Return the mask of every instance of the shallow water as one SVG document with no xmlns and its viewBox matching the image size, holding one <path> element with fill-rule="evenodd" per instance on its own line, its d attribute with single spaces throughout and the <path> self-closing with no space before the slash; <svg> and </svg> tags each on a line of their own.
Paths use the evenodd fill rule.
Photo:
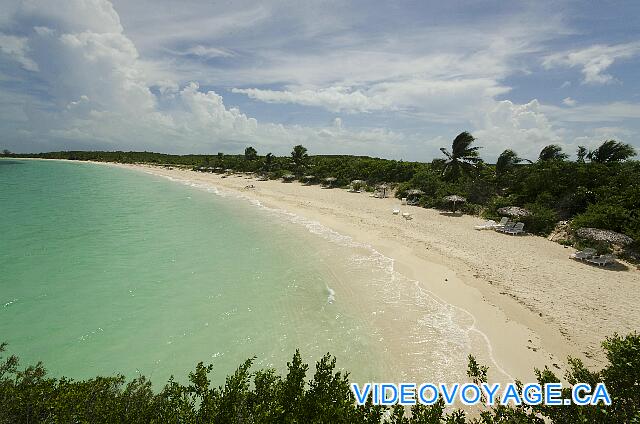
<svg viewBox="0 0 640 424">
<path fill-rule="evenodd" d="M 328 351 L 337 356 L 339 366 L 350 370 L 353 380 L 464 381 L 467 353 L 482 353 L 484 340 L 473 329 L 473 317 L 442 302 L 393 270 L 393 260 L 313 222 L 204 186 L 123 169 L 92 164 L 39 161 L 0 161 L 0 210 L 5 221 L 0 244 L 0 337 L 27 364 L 41 359 L 53 374 L 84 378 L 98 374 L 144 374 L 160 385 L 173 373 L 182 382 L 198 361 L 214 364 L 214 382 L 218 384 L 245 359 L 256 356 L 256 367 L 274 367 L 282 371 L 297 347 L 307 361 L 315 361 Z"/>
</svg>

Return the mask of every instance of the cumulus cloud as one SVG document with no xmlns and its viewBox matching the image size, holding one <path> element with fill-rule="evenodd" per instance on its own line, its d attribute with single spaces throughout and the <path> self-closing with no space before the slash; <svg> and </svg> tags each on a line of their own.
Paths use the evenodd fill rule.
<svg viewBox="0 0 640 424">
<path fill-rule="evenodd" d="M 548 69 L 556 67 L 582 67 L 581 71 L 583 75 L 583 83 L 588 84 L 605 84 L 614 81 L 613 76 L 605 72 L 615 61 L 627 59 L 637 56 L 640 52 L 640 42 L 632 42 L 628 43 L 613 45 L 606 45 L 600 44 L 591 46 L 587 48 L 552 54 L 545 57 L 542 65 Z"/>
<path fill-rule="evenodd" d="M 310 89 L 286 90 L 281 91 L 256 89 L 254 88 L 244 89 L 234 88 L 230 91 L 234 93 L 244 94 L 253 99 L 269 103 L 292 103 L 301 105 L 322 107 L 333 112 L 367 112 L 392 108 L 390 102 L 381 95 L 368 95 L 359 90 L 354 90 L 344 87 L 329 87 L 329 88 L 314 90 Z"/>
<path fill-rule="evenodd" d="M 497 102 L 481 116 L 476 123 L 477 129 L 474 133 L 480 144 L 486 146 L 483 153 L 487 158 L 496 157 L 506 148 L 514 149 L 523 157 L 536 157 L 541 149 L 547 144 L 562 144 L 562 137 L 542 111 L 539 102 L 535 99 L 525 104 L 515 104 L 507 100 Z"/>
<path fill-rule="evenodd" d="M 427 23 L 383 5 L 371 8 L 341 2 L 340 15 L 323 2 L 294 3 L 274 0 L 257 5 L 249 0 L 220 4 L 187 0 L 179 11 L 167 0 L 115 1 L 116 7 L 109 0 L 4 0 L 0 18 L 0 125 L 11 150 L 48 150 L 60 148 L 99 148 L 148 149 L 173 152 L 238 151 L 250 143 L 261 152 L 287 153 L 294 144 L 304 143 L 312 152 L 365 154 L 399 158 L 430 159 L 460 131 L 469 128 L 480 140 L 487 159 L 507 147 L 515 147 L 521 155 L 536 154 L 542 145 L 575 136 L 564 131 L 568 123 L 616 122 L 619 127 L 640 116 L 638 105 L 629 100 L 578 104 L 569 96 L 560 105 L 546 105 L 533 101 L 520 104 L 506 100 L 513 90 L 509 83 L 532 72 L 555 36 L 564 33 L 562 19 L 538 13 L 534 7 L 500 17 L 500 26 L 493 18 L 479 17 L 461 27 L 448 8 L 430 4 Z M 637 55 L 637 45 L 628 43 L 547 55 L 544 67 L 581 67 L 586 83 L 608 82 L 610 64 Z M 285 108 L 295 112 L 276 116 L 269 109 L 272 103 L 307 106 L 315 109 Z M 244 96 L 228 96 L 241 107 L 231 107 L 223 96 L 228 91 Z M 571 84 L 563 84 L 568 96 Z M 266 121 L 276 119 L 287 124 Z"/>
<path fill-rule="evenodd" d="M 20 64 L 22 68 L 28 71 L 40 71 L 37 65 L 33 60 L 28 57 L 28 41 L 26 37 L 20 37 L 8 35 L 0 33 L 0 52 L 6 55 Z"/>
<path fill-rule="evenodd" d="M 373 150 L 393 147 L 388 144 L 400 140 L 401 136 L 389 131 L 370 129 L 351 131 L 344 129 L 340 120 L 326 128 L 262 123 L 234 108 L 227 107 L 219 94 L 212 90 L 201 90 L 197 82 L 179 83 L 169 82 L 156 92 L 152 91 L 144 64 L 134 43 L 127 37 L 109 1 L 93 0 L 78 2 L 78 15 L 64 13 L 68 6 L 67 2 L 61 2 L 59 10 L 50 2 L 28 1 L 14 13 L 21 21 L 37 23 L 25 37 L 7 35 L 2 39 L 3 53 L 12 61 L 37 72 L 37 79 L 26 76 L 13 93 L 4 88 L 4 99 L 20 94 L 22 100 L 28 84 L 46 95 L 47 101 L 31 107 L 24 106 L 32 102 L 18 100 L 14 103 L 22 106 L 25 115 L 13 115 L 11 125 L 5 120 L 5 128 L 21 124 L 21 129 L 10 134 L 15 143 L 32 143 L 36 139 L 85 148 L 150 148 L 163 151 L 188 152 L 218 149 L 237 150 L 239 146 L 249 144 L 283 153 L 293 144 L 304 143 L 318 151 L 323 151 L 328 143 L 335 151 L 337 141 L 346 149 L 365 151 L 374 142 Z M 195 48 L 194 53 L 208 55 L 212 50 Z M 83 22 L 71 20 L 74 15 Z"/>
</svg>

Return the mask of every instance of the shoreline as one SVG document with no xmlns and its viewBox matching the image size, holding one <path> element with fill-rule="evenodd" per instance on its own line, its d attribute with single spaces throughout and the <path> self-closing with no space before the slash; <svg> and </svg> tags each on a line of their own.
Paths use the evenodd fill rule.
<svg viewBox="0 0 640 424">
<path fill-rule="evenodd" d="M 414 220 L 407 221 L 390 213 L 399 203 L 398 198 L 374 199 L 364 193 L 356 194 L 338 189 L 323 189 L 318 186 L 304 186 L 297 183 L 285 184 L 277 180 L 261 181 L 240 174 L 224 178 L 217 174 L 204 174 L 178 168 L 170 169 L 145 165 L 108 164 L 148 172 L 155 175 L 182 179 L 211 185 L 260 202 L 268 207 L 283 210 L 317 222 L 337 233 L 351 237 L 354 241 L 366 244 L 382 254 L 394 260 L 394 268 L 406 277 L 419 282 L 420 287 L 436 297 L 473 317 L 473 326 L 486 341 L 493 364 L 488 364 L 495 372 L 497 367 L 504 369 L 504 374 L 520 379 L 534 380 L 534 368 L 556 367 L 559 375 L 564 369 L 567 355 L 582 358 L 590 365 L 602 365 L 602 359 L 595 354 L 585 356 L 585 343 L 577 343 L 570 339 L 553 323 L 548 322 L 544 314 L 537 313 L 524 305 L 512 294 L 506 291 L 493 281 L 482 278 L 478 271 L 458 257 L 442 254 L 442 249 L 456 246 L 431 246 L 416 237 L 406 234 L 405 230 L 421 232 L 417 224 L 420 219 L 432 218 L 435 213 L 443 219 L 437 211 L 411 207 L 402 207 L 414 215 Z M 503 237 L 511 243 L 527 239 L 540 243 L 552 244 L 563 250 L 567 262 L 572 263 L 568 258 L 570 250 L 539 237 L 513 237 L 491 232 L 493 236 Z M 460 217 L 443 217 L 448 220 L 463 221 L 475 237 L 483 237 L 488 233 L 472 230 L 480 218 L 464 216 Z M 345 206 L 350 206 L 354 200 L 362 206 L 363 210 L 341 210 Z M 257 187 L 251 191 L 242 188 L 249 183 Z M 380 219 L 391 221 L 391 225 L 380 224 Z"/>
<path fill-rule="evenodd" d="M 596 268 L 568 259 L 572 250 L 537 236 L 513 237 L 490 231 L 476 231 L 472 228 L 482 220 L 471 216 L 451 217 L 430 209 L 402 206 L 401 210 L 411 212 L 415 219 L 408 221 L 390 212 L 401 203 L 395 198 L 379 199 L 371 198 L 366 193 L 356 194 L 339 189 L 321 189 L 318 185 L 304 186 L 298 183 L 284 184 L 278 180 L 261 181 L 238 174 L 225 178 L 217 174 L 206 174 L 178 168 L 169 169 L 145 164 L 134 165 L 114 163 L 94 162 L 100 164 L 139 170 L 159 176 L 175 178 L 212 186 L 257 201 L 270 208 L 286 211 L 317 222 L 330 229 L 371 247 L 381 254 L 394 260 L 394 268 L 406 277 L 419 282 L 420 287 L 439 299 L 469 314 L 474 320 L 473 328 L 485 339 L 494 364 L 486 363 L 493 371 L 501 367 L 505 374 L 524 381 L 534 380 L 533 369 L 548 366 L 559 375 L 563 374 L 567 356 L 581 358 L 587 366 L 599 368 L 605 362 L 600 343 L 615 332 L 625 334 L 640 327 L 640 292 L 636 290 L 640 275 L 635 268 L 619 271 Z M 243 190 L 247 184 L 254 184 L 255 190 Z M 613 290 L 604 284 L 618 287 Z"/>
</svg>

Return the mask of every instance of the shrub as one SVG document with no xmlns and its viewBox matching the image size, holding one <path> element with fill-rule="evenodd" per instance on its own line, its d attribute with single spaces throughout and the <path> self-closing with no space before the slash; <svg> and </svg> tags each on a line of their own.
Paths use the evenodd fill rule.
<svg viewBox="0 0 640 424">
<path fill-rule="evenodd" d="M 575 229 L 586 227 L 610 230 L 618 232 L 622 232 L 628 224 L 631 217 L 628 210 L 621 206 L 613 204 L 599 204 L 590 204 L 584 213 L 577 215 L 572 222 L 572 228 Z"/>
<path fill-rule="evenodd" d="M 554 229 L 558 221 L 557 213 L 554 210 L 539 204 L 531 204 L 526 205 L 526 209 L 530 211 L 531 215 L 521 218 L 521 221 L 526 224 L 524 225 L 528 232 L 546 236 Z"/>
</svg>

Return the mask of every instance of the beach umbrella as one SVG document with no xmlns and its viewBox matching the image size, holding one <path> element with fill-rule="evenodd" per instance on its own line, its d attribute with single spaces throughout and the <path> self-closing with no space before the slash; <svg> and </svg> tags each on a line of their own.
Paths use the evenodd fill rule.
<svg viewBox="0 0 640 424">
<path fill-rule="evenodd" d="M 325 183 L 331 186 L 336 180 L 337 182 L 337 178 L 333 177 L 328 177 L 324 179 L 324 181 Z"/>
<path fill-rule="evenodd" d="M 382 191 L 382 196 L 385 197 L 386 197 L 386 192 L 388 187 L 386 183 L 382 183 L 377 186 L 377 189 Z"/>
<path fill-rule="evenodd" d="M 576 231 L 576 235 L 581 238 L 590 239 L 596 241 L 619 245 L 621 246 L 631 244 L 634 240 L 630 237 L 624 234 L 619 233 L 609 230 L 605 230 L 593 228 L 581 228 Z"/>
<path fill-rule="evenodd" d="M 307 180 L 312 180 L 316 178 L 314 175 L 306 175 L 302 177 L 302 179 Z"/>
<path fill-rule="evenodd" d="M 450 196 L 446 196 L 443 200 L 447 202 L 452 202 L 453 204 L 453 212 L 457 211 L 456 210 L 456 204 L 459 202 L 466 202 L 466 198 L 463 197 L 458 195 L 451 195 Z"/>
<path fill-rule="evenodd" d="M 295 175 L 291 174 L 287 174 L 282 177 L 284 181 L 291 181 L 295 179 Z"/>
<path fill-rule="evenodd" d="M 233 173 L 233 169 L 225 169 L 225 173 L 231 174 Z"/>
<path fill-rule="evenodd" d="M 408 197 L 415 196 L 420 196 L 426 193 L 419 189 L 409 189 L 411 190 L 407 190 L 406 193 Z"/>
<path fill-rule="evenodd" d="M 363 180 L 357 179 L 356 180 L 352 180 L 351 183 L 352 184 L 363 184 L 367 183 Z"/>
<path fill-rule="evenodd" d="M 514 217 L 526 217 L 531 215 L 531 213 L 527 210 L 523 208 L 515 206 L 509 206 L 507 207 L 503 207 L 498 209 L 497 211 L 500 215 L 504 215 Z"/>
</svg>

